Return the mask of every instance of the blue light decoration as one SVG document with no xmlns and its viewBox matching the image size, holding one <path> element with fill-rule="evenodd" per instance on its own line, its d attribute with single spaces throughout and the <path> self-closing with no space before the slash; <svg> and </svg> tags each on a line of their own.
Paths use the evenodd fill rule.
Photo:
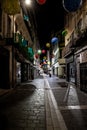
<svg viewBox="0 0 87 130">
<path fill-rule="evenodd" d="M 28 41 L 24 39 L 22 39 L 22 45 L 24 46 L 28 46 Z"/>
<path fill-rule="evenodd" d="M 30 47 L 28 47 L 28 53 L 34 54 L 33 53 L 33 49 Z"/>
<path fill-rule="evenodd" d="M 62 0 L 63 5 L 64 9 L 68 12 L 73 12 L 77 11 L 82 4 L 82 0 Z"/>
<path fill-rule="evenodd" d="M 57 44 L 59 40 L 58 39 L 57 37 L 53 37 L 51 40 L 52 45 L 53 44 Z"/>
<path fill-rule="evenodd" d="M 23 17 L 25 21 L 29 21 L 29 17 L 26 15 L 23 16 Z"/>
<path fill-rule="evenodd" d="M 46 59 L 43 59 L 43 63 L 45 60 Z"/>
<path fill-rule="evenodd" d="M 29 59 L 32 60 L 34 59 L 34 52 L 32 48 L 30 47 L 28 47 L 28 49 Z"/>
</svg>

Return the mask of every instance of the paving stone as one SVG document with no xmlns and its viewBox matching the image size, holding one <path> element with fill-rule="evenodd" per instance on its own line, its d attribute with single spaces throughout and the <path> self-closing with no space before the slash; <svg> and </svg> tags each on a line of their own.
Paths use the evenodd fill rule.
<svg viewBox="0 0 87 130">
<path fill-rule="evenodd" d="M 44 89 L 43 91 L 44 86 L 40 87 L 42 89 L 38 89 L 38 87 L 39 83 L 38 83 L 34 85 L 29 83 L 29 85 L 27 82 L 27 85 L 25 84 L 20 85 L 19 87 L 14 90 L 12 94 L 8 95 L 7 97 L 2 99 L 1 101 L 0 99 L 0 103 L 2 107 L 2 109 L 0 106 L 0 112 L 3 112 L 6 117 L 8 121 L 8 130 L 35 130 L 37 128 L 39 130 L 46 130 L 46 126 L 45 111 L 44 93 Z M 42 78 L 41 80 L 38 82 L 42 82 Z M 33 86 L 33 90 L 32 88 Z M 34 82 L 35 84 L 35 81 Z"/>
</svg>

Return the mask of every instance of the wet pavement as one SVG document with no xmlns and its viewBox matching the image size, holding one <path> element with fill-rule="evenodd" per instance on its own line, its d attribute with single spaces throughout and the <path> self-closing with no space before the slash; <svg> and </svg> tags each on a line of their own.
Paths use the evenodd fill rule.
<svg viewBox="0 0 87 130">
<path fill-rule="evenodd" d="M 6 95 L 0 97 L 0 130 L 78 130 L 87 130 L 87 93 L 85 93 L 81 91 L 73 85 L 72 84 L 68 84 L 65 79 L 58 79 L 60 78 L 54 76 L 50 77 L 46 75 L 42 76 L 41 76 L 36 79 L 29 81 L 18 86 Z"/>
</svg>

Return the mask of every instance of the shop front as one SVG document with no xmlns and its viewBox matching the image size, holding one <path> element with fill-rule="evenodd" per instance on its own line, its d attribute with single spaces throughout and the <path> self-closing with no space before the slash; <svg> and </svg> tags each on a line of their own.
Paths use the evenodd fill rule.
<svg viewBox="0 0 87 130">
<path fill-rule="evenodd" d="M 67 72 L 66 70 L 67 74 L 67 81 L 74 83 L 75 83 L 75 78 L 76 80 L 75 76 L 76 78 L 75 74 L 76 76 L 75 71 L 76 73 L 75 69 L 76 71 L 75 65 L 74 56 L 72 55 L 70 56 L 66 59 L 66 68 Z"/>
</svg>

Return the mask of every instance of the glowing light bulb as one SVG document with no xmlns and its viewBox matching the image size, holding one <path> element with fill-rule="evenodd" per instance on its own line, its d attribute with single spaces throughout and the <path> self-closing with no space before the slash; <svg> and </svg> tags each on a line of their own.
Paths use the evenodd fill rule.
<svg viewBox="0 0 87 130">
<path fill-rule="evenodd" d="M 25 2 L 28 6 L 29 5 L 31 4 L 31 0 L 25 0 Z"/>
</svg>

